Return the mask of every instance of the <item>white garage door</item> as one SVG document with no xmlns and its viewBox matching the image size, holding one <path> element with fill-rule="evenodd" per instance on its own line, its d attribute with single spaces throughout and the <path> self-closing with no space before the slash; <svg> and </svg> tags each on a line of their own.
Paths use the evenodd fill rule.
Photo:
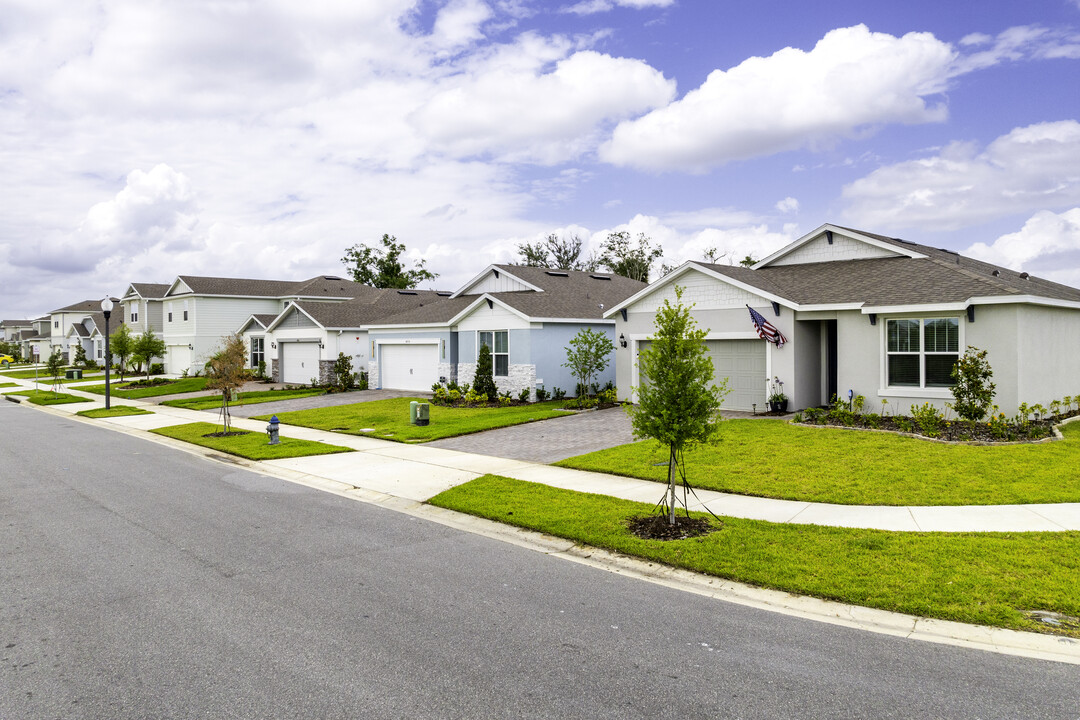
<svg viewBox="0 0 1080 720">
<path fill-rule="evenodd" d="M 192 352 L 187 345 L 172 345 L 167 347 L 166 372 L 173 374 L 182 374 L 185 370 L 189 370 L 192 362 Z"/>
<path fill-rule="evenodd" d="M 723 409 L 751 411 L 756 402 L 759 412 L 766 411 L 766 342 L 756 338 L 755 340 L 717 340 L 705 341 L 714 365 L 716 381 L 727 378 L 730 392 L 724 400 Z"/>
<path fill-rule="evenodd" d="M 380 346 L 380 384 L 381 388 L 415 391 L 425 391 L 430 392 L 432 385 L 438 381 L 438 346 L 434 344 L 395 344 Z"/>
<path fill-rule="evenodd" d="M 309 342 L 303 343 L 286 343 L 280 343 L 282 350 L 282 382 L 287 383 L 308 384 L 314 379 L 318 380 L 320 376 L 320 352 L 318 343 Z"/>
</svg>

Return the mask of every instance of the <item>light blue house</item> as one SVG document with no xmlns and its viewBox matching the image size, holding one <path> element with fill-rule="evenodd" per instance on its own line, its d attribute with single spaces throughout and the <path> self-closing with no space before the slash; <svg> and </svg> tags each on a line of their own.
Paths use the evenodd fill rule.
<svg viewBox="0 0 1080 720">
<path fill-rule="evenodd" d="M 645 288 L 646 284 L 617 275 L 508 265 L 492 265 L 445 299 L 390 316 L 368 327 L 369 357 L 367 368 L 372 387 L 430 392 L 432 384 L 442 381 L 473 382 L 480 346 L 487 343 L 492 352 L 495 381 L 500 392 L 509 392 L 514 396 L 527 389 L 532 400 L 538 387 L 552 391 L 556 386 L 574 395 L 577 380 L 564 365 L 568 343 L 583 327 L 605 333 L 616 345 L 615 320 L 603 318 L 605 311 Z M 597 380 L 602 385 L 615 379 L 614 361 Z"/>
</svg>

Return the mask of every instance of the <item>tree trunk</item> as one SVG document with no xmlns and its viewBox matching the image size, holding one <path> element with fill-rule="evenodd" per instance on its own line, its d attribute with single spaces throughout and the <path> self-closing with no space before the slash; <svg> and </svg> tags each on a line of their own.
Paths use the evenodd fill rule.
<svg viewBox="0 0 1080 720">
<path fill-rule="evenodd" d="M 670 446 L 668 479 L 669 491 L 669 525 L 676 525 L 675 513 L 676 493 L 676 452 L 674 446 Z"/>
</svg>

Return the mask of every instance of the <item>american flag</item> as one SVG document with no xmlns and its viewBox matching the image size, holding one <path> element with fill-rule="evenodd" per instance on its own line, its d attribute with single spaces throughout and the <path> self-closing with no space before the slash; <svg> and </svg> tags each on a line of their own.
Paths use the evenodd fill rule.
<svg viewBox="0 0 1080 720">
<path fill-rule="evenodd" d="M 786 337 L 764 317 L 748 305 L 747 306 L 753 323 L 760 337 L 767 341 L 775 343 L 778 349 L 788 342 Z"/>
</svg>

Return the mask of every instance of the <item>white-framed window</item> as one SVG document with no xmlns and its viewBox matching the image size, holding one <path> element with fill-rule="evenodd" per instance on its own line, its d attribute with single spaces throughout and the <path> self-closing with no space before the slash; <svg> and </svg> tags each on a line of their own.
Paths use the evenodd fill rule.
<svg viewBox="0 0 1080 720">
<path fill-rule="evenodd" d="M 138 312 L 134 309 L 131 313 L 131 322 L 133 323 L 137 323 L 138 321 Z"/>
<path fill-rule="evenodd" d="M 942 388 L 952 387 L 951 371 L 960 356 L 960 327 L 959 318 L 900 318 L 886 320 L 886 384 L 890 387 Z"/>
<path fill-rule="evenodd" d="M 479 358 L 479 350 L 482 345 L 487 345 L 491 351 L 493 367 L 493 376 L 500 377 L 507 377 L 509 373 L 509 363 L 508 331 L 478 331 L 477 353 Z"/>
<path fill-rule="evenodd" d="M 185 309 L 183 312 L 183 320 L 186 321 L 188 320 L 188 310 Z"/>
<path fill-rule="evenodd" d="M 260 362 L 265 362 L 264 343 L 264 337 L 251 337 L 251 343 L 250 364 L 253 369 L 258 369 Z"/>
</svg>

